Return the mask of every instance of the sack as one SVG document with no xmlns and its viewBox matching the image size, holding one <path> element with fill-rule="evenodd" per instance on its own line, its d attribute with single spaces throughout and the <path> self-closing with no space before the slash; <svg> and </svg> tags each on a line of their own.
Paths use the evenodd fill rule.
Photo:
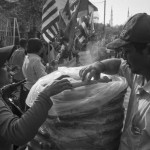
<svg viewBox="0 0 150 150">
<path fill-rule="evenodd" d="M 127 86 L 126 80 L 124 78 L 115 76 L 111 76 L 113 82 L 103 83 L 99 83 L 78 87 L 72 90 L 67 90 L 55 96 L 51 97 L 54 105 L 52 107 L 49 111 L 49 115 L 47 119 L 40 129 L 38 134 L 34 140 L 45 143 L 48 143 L 52 149 L 67 150 L 98 150 L 96 149 L 105 150 L 117 150 L 119 145 L 121 132 L 123 125 L 124 114 L 123 101 Z M 34 101 L 36 98 L 37 92 L 41 90 L 43 84 L 51 82 L 51 83 L 62 74 L 66 74 L 70 76 L 69 80 L 73 83 L 79 82 L 81 80 L 79 76 L 79 71 L 82 67 L 70 68 L 63 67 L 56 71 L 40 79 L 32 88 L 29 94 L 28 99 L 32 99 Z"/>
</svg>

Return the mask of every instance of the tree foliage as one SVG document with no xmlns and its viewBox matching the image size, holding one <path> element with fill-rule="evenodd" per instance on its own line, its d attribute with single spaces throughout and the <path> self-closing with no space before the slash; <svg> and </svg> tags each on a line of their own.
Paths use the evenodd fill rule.
<svg viewBox="0 0 150 150">
<path fill-rule="evenodd" d="M 13 6 L 17 4 L 17 2 L 13 3 L 7 2 L 9 1 L 1 0 L 0 3 L 1 8 L 6 11 L 9 11 L 13 9 L 15 7 Z"/>
<path fill-rule="evenodd" d="M 8 2 L 4 0 L 0 0 L 1 12 L 3 11 L 3 13 L 9 17 L 17 18 L 18 21 L 20 26 L 21 30 L 26 30 L 26 27 L 30 27 L 32 29 L 34 28 L 35 30 L 40 28 L 42 17 L 42 10 L 43 4 L 44 4 L 46 0 L 20 0 L 16 2 L 12 3 Z"/>
</svg>

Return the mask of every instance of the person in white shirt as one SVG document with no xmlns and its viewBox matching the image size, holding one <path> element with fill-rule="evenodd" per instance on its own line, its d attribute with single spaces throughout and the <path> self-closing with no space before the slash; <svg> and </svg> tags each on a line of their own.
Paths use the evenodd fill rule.
<svg viewBox="0 0 150 150">
<path fill-rule="evenodd" d="M 42 64 L 40 55 L 41 55 L 43 50 L 42 47 L 43 47 L 42 44 L 41 40 L 36 38 L 31 38 L 30 40 L 29 38 L 27 49 L 27 55 L 25 57 L 24 62 L 22 68 L 23 74 L 26 79 L 25 88 L 29 91 L 36 81 L 40 78 L 48 74 L 46 72 L 46 67 Z M 26 93 L 28 94 L 28 92 Z"/>
</svg>

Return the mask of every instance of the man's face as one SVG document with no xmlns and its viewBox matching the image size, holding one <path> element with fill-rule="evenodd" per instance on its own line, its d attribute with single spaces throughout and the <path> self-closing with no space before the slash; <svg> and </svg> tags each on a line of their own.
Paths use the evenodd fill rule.
<svg viewBox="0 0 150 150">
<path fill-rule="evenodd" d="M 144 67 L 145 69 L 144 63 L 145 65 L 145 56 L 136 51 L 135 47 L 131 44 L 128 45 L 124 47 L 123 48 L 124 54 L 128 64 L 129 64 L 129 68 L 130 67 L 132 72 L 136 74 L 142 74 Z"/>
</svg>

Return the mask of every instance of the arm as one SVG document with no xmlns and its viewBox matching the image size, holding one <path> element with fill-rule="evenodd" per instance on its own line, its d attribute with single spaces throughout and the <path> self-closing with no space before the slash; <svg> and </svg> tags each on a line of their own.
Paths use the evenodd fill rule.
<svg viewBox="0 0 150 150">
<path fill-rule="evenodd" d="M 96 62 L 92 64 L 91 65 L 86 67 L 82 69 L 81 68 L 80 75 L 82 78 L 82 80 L 85 80 L 88 73 L 89 73 L 88 77 L 87 78 L 88 81 L 91 80 L 92 77 L 95 77 L 93 78 L 97 80 L 98 78 L 99 80 L 100 74 L 100 73 L 104 73 L 112 75 L 118 73 L 121 62 L 121 60 L 116 58 L 112 59 L 108 59 L 98 62 Z"/>
<path fill-rule="evenodd" d="M 32 139 L 35 135 L 37 133 L 38 129 L 46 119 L 48 114 L 48 110 L 50 109 L 52 105 L 52 100 L 51 102 L 50 97 L 59 93 L 67 89 L 71 89 L 73 87 L 72 86 L 68 80 L 64 79 L 62 80 L 57 80 L 53 82 L 53 83 L 49 85 L 49 84 L 43 86 L 43 91 L 40 92 L 36 100 L 33 105 L 27 112 L 23 114 L 21 118 L 19 118 L 11 112 L 5 104 L 0 99 L 0 133 L 1 141 L 2 141 L 17 145 L 22 145 L 26 143 Z"/>
<path fill-rule="evenodd" d="M 34 71 L 36 75 L 37 79 L 38 79 L 46 75 L 47 75 L 45 66 L 44 66 L 40 60 L 38 60 L 34 62 Z"/>
<path fill-rule="evenodd" d="M 104 73 L 108 74 L 113 75 L 118 73 L 120 67 L 121 61 L 120 59 L 115 58 L 113 59 L 108 59 L 101 61 L 104 65 L 104 69 L 103 73 Z"/>
<path fill-rule="evenodd" d="M 21 118 L 19 118 L 13 114 L 12 113 L 8 108 L 6 105 L 2 104 L 2 102 L 1 100 L 0 107 L 0 131 L 1 139 L 17 145 L 22 145 L 26 143 L 34 137 L 38 130 L 38 129 L 45 120 L 48 114 L 48 110 L 51 108 L 52 104 L 52 102 L 47 100 L 49 98 L 42 96 L 44 95 L 39 95 L 36 102 L 35 103 L 32 108 L 31 108 L 24 114 L 23 114 Z"/>
</svg>

